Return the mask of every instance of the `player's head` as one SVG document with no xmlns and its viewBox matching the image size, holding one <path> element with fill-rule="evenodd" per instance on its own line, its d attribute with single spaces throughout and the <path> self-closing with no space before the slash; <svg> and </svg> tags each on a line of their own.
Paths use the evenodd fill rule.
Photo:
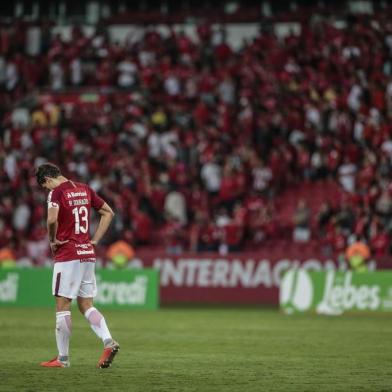
<svg viewBox="0 0 392 392">
<path fill-rule="evenodd" d="M 53 190 L 58 184 L 56 180 L 58 179 L 58 177 L 62 176 L 60 169 L 55 165 L 50 163 L 46 163 L 39 166 L 36 171 L 36 175 L 37 183 L 41 186 L 49 190 Z"/>
</svg>

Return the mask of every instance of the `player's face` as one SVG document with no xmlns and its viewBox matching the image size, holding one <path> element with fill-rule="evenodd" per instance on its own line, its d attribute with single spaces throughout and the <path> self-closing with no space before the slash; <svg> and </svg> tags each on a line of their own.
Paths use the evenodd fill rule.
<svg viewBox="0 0 392 392">
<path fill-rule="evenodd" d="M 53 185 L 53 180 L 47 177 L 46 176 L 45 181 L 42 185 L 42 187 L 49 190 L 53 190 L 55 187 L 54 183 Z"/>
</svg>

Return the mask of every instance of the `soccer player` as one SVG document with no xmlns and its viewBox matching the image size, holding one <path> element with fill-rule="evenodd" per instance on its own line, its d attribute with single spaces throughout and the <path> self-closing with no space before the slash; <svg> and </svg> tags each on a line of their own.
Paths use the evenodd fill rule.
<svg viewBox="0 0 392 392">
<path fill-rule="evenodd" d="M 104 317 L 93 305 L 93 299 L 97 292 L 95 274 L 95 252 L 94 248 L 106 232 L 114 215 L 112 210 L 107 203 L 96 194 L 88 185 L 71 181 L 64 177 L 57 166 L 47 163 L 37 167 L 36 178 L 39 185 L 49 190 L 47 224 L 50 246 L 52 252 L 54 256 L 54 266 L 52 286 L 52 291 L 56 301 L 56 341 L 59 355 L 49 361 L 40 363 L 45 367 L 69 367 L 69 341 L 71 333 L 71 301 L 76 298 L 79 309 L 90 324 L 91 328 L 104 343 L 104 351 L 98 362 L 97 367 L 104 368 L 111 366 L 113 360 L 119 349 L 119 345 L 111 336 Z M 99 224 L 91 240 L 89 236 L 89 220 L 91 207 L 98 211 L 101 216 Z"/>
</svg>

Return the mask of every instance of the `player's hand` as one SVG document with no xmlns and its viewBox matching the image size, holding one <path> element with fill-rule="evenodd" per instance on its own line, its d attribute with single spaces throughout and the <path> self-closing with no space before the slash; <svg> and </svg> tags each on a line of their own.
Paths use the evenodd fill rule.
<svg viewBox="0 0 392 392">
<path fill-rule="evenodd" d="M 60 246 L 68 242 L 69 242 L 69 240 L 61 241 L 57 239 L 54 240 L 56 241 L 50 242 L 50 247 L 53 254 L 55 253 L 59 246 Z"/>
<path fill-rule="evenodd" d="M 99 241 L 91 240 L 90 242 L 93 246 L 97 246 L 98 242 Z"/>
</svg>

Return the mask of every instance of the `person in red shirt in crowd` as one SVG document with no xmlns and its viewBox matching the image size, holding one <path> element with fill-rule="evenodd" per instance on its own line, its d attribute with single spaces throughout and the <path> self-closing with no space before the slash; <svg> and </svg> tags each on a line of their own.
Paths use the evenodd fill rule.
<svg viewBox="0 0 392 392">
<path fill-rule="evenodd" d="M 186 242 L 186 233 L 184 229 L 184 226 L 176 217 L 172 216 L 167 216 L 166 222 L 163 227 L 161 234 L 165 245 L 166 252 L 170 254 L 181 254 L 185 248 Z"/>
<path fill-rule="evenodd" d="M 219 197 L 220 205 L 226 208 L 228 211 L 232 211 L 238 196 L 238 192 L 242 190 L 237 187 L 237 178 L 233 169 L 231 168 L 230 163 L 226 163 L 224 167 L 223 174 L 220 186 Z"/>
<path fill-rule="evenodd" d="M 227 247 L 228 252 L 238 252 L 243 250 L 242 245 L 243 238 L 244 232 L 244 226 L 233 220 L 231 220 L 223 227 L 222 231 L 221 244 L 225 247 Z"/>
<path fill-rule="evenodd" d="M 347 244 L 347 239 L 345 235 L 343 234 L 343 230 L 338 226 L 333 227 L 332 225 L 331 229 L 328 230 L 326 238 L 328 244 L 331 248 L 334 254 L 337 255 L 339 262 L 343 260 L 344 254 Z"/>
<path fill-rule="evenodd" d="M 219 242 L 219 230 L 212 221 L 208 218 L 207 214 L 200 211 L 201 212 L 196 212 L 196 216 L 193 224 L 190 229 L 190 250 L 194 252 L 215 252 L 218 250 Z"/>
<path fill-rule="evenodd" d="M 256 210 L 249 214 L 249 218 L 248 231 L 251 242 L 254 246 L 259 245 L 264 242 L 270 238 L 274 238 L 277 234 L 275 229 L 273 220 L 271 215 L 266 205 L 261 208 Z"/>
<path fill-rule="evenodd" d="M 385 231 L 379 230 L 374 236 L 370 238 L 370 246 L 372 250 L 372 252 L 375 257 L 379 257 L 388 255 L 390 251 L 390 234 Z"/>
<path fill-rule="evenodd" d="M 334 210 L 330 202 L 328 201 L 322 204 L 317 214 L 317 226 L 318 230 L 317 231 L 320 238 L 324 237 L 327 231 L 328 225 L 329 225 L 334 214 Z"/>
<path fill-rule="evenodd" d="M 146 245 L 151 243 L 152 229 L 152 221 L 150 217 L 147 213 L 140 209 L 136 209 L 133 213 L 132 226 L 134 233 L 134 238 L 136 245 Z"/>
</svg>

